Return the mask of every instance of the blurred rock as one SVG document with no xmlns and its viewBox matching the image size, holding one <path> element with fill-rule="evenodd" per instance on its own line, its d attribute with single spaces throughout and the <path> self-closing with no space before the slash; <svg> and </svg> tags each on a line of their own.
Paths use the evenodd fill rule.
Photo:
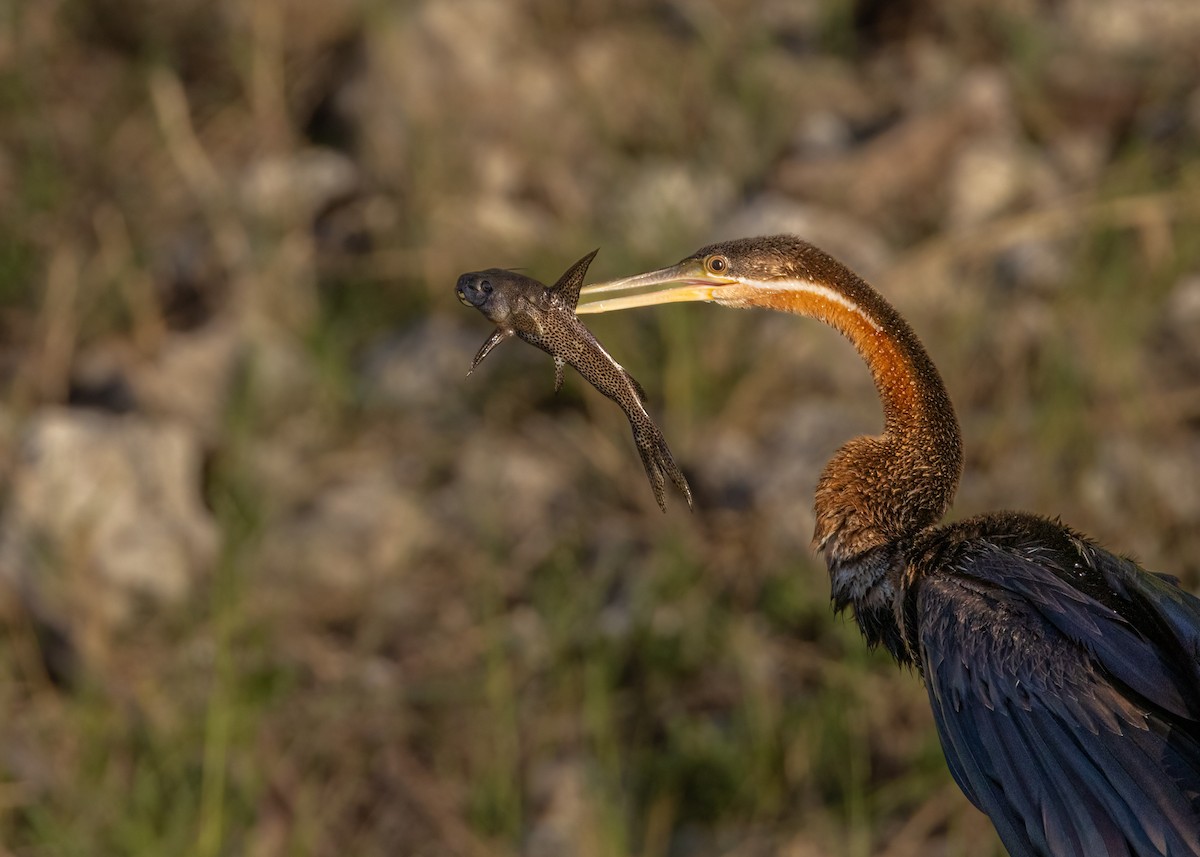
<svg viewBox="0 0 1200 857">
<path fill-rule="evenodd" d="M 945 168 L 947 185 L 944 222 L 951 229 L 971 228 L 1008 213 L 1059 197 L 1063 194 L 1062 164 L 1056 164 L 1058 170 L 1052 169 L 1049 160 L 1030 144 L 1018 120 L 1011 85 L 999 73 L 980 73 L 970 77 L 960 97 L 964 112 L 971 118 L 971 132 L 957 149 L 949 154 Z M 1097 133 L 1081 130 L 1072 135 L 1073 144 L 1066 144 L 1059 156 L 1068 161 L 1066 168 L 1069 176 L 1087 174 L 1088 142 L 1098 140 Z"/>
<path fill-rule="evenodd" d="M 1164 510 L 1166 520 L 1174 522 L 1190 522 L 1192 527 L 1200 518 L 1200 445 L 1193 441 L 1184 440 L 1166 445 L 1151 446 L 1145 453 L 1146 462 L 1145 477 L 1154 495 L 1156 508 Z"/>
<path fill-rule="evenodd" d="M 317 368 L 314 357 L 300 337 L 287 330 L 263 326 L 246 334 L 250 339 L 244 352 L 254 399 L 255 413 L 269 425 L 289 421 L 311 410 L 314 405 L 314 395 L 319 389 Z"/>
<path fill-rule="evenodd" d="M 547 761 L 540 764 L 531 772 L 529 789 L 535 813 L 522 853 L 528 857 L 595 857 L 601 853 L 596 828 L 597 819 L 593 815 L 593 803 L 589 797 L 585 766 L 577 758 L 558 761 Z"/>
<path fill-rule="evenodd" d="M 1184 109 L 1188 126 L 1191 133 L 1194 138 L 1200 138 L 1200 84 L 1192 90 L 1191 94 L 1187 97 Z"/>
<path fill-rule="evenodd" d="M 168 334 L 151 355 L 113 343 L 100 344 L 81 353 L 72 371 L 72 403 L 121 413 L 132 411 L 184 425 L 207 445 L 217 444 L 229 415 L 229 397 L 240 374 L 247 372 L 253 391 L 256 413 L 266 421 L 293 416 L 311 407 L 315 385 L 312 359 L 296 336 L 265 324 L 238 324 L 228 313 L 196 329 Z"/>
<path fill-rule="evenodd" d="M 1058 174 L 1074 187 L 1092 187 L 1109 161 L 1111 142 L 1107 135 L 1092 129 L 1076 127 L 1057 136 L 1046 145 Z"/>
<path fill-rule="evenodd" d="M 522 4 L 498 4 L 482 0 L 462 0 L 455 3 L 421 3 L 410 23 L 413 46 L 421 52 L 442 52 L 446 67 L 439 69 L 433 64 L 425 66 L 424 73 L 446 81 L 443 72 L 481 89 L 494 91 L 507 85 L 505 75 L 511 72 L 514 64 L 525 66 L 531 54 L 541 50 L 533 44 L 525 51 L 520 50 L 530 22 Z M 524 98 L 535 96 L 533 92 L 518 94 Z M 429 93 L 429 97 L 435 97 L 436 89 Z M 553 86 L 552 82 L 546 80 L 545 85 Z"/>
<path fill-rule="evenodd" d="M 473 244 L 496 248 L 504 248 L 510 252 L 519 252 L 535 246 L 541 237 L 552 232 L 555 225 L 550 213 L 535 203 L 498 194 L 473 197 L 450 197 L 436 201 L 430 212 L 430 222 L 445 235 L 471 234 Z"/>
<path fill-rule="evenodd" d="M 288 578 L 303 577 L 306 581 L 340 589 L 365 586 L 402 572 L 434 537 L 437 530 L 412 492 L 400 485 L 387 468 L 374 462 L 354 472 L 343 474 L 313 490 L 309 501 L 267 532 L 262 547 L 264 564 Z"/>
<path fill-rule="evenodd" d="M 76 357 L 71 368 L 68 402 L 71 406 L 94 408 L 115 413 L 128 413 L 136 410 L 138 406 L 137 397 L 130 381 L 127 369 L 129 348 L 106 343 L 83 350 Z"/>
<path fill-rule="evenodd" d="M 849 123 L 835 112 L 826 110 L 807 114 L 800 121 L 792 140 L 794 152 L 800 156 L 812 158 L 828 157 L 844 151 L 852 143 L 853 136 Z"/>
<path fill-rule="evenodd" d="M 761 0 L 750 5 L 746 10 L 752 21 L 767 32 L 779 43 L 796 52 L 812 50 L 820 41 L 823 28 L 828 26 L 823 16 L 828 13 L 817 4 L 797 3 L 787 0 Z"/>
<path fill-rule="evenodd" d="M 1193 533 L 1200 516 L 1200 464 L 1198 444 L 1192 440 L 1178 437 L 1164 438 L 1156 445 L 1149 445 L 1142 439 L 1126 435 L 1104 437 L 1089 467 L 1080 477 L 1081 496 L 1085 509 L 1100 522 L 1100 532 L 1120 533 L 1122 549 L 1155 566 L 1161 567 L 1160 555 L 1166 533 L 1174 525 L 1181 525 Z M 1151 510 L 1155 526 L 1130 526 L 1130 520 L 1140 510 Z"/>
<path fill-rule="evenodd" d="M 186 596 L 195 577 L 211 567 L 218 545 L 218 533 L 201 497 L 201 450 L 195 435 L 177 424 L 152 422 L 142 418 L 72 410 L 48 409 L 35 415 L 23 429 L 10 485 L 10 495 L 0 523 L 0 571 L 40 603 L 71 611 L 87 610 L 102 621 L 115 624 L 130 619 L 138 602 L 177 603 Z"/>
<path fill-rule="evenodd" d="M 399 208 L 394 197 L 381 193 L 369 194 L 358 194 L 349 199 L 334 202 L 318 214 L 314 224 L 314 249 L 319 261 L 338 261 L 345 256 L 363 256 L 377 247 L 379 237 L 395 230 L 399 222 Z"/>
<path fill-rule="evenodd" d="M 961 149 L 955 156 L 950 166 L 947 208 L 947 218 L 951 227 L 974 226 L 991 219 L 1009 209 L 1018 199 L 1023 189 L 1027 170 L 1015 141 L 1004 137 L 983 139 Z"/>
<path fill-rule="evenodd" d="M 442 523 L 441 532 L 502 534 L 507 546 L 506 563 L 514 569 L 529 569 L 546 560 L 563 540 L 559 522 L 571 520 L 578 510 L 582 472 L 602 456 L 601 450 L 585 459 L 579 447 L 571 443 L 560 414 L 558 419 L 536 416 L 524 420 L 516 432 L 477 431 L 465 439 L 454 460 L 454 480 L 436 499 L 436 516 Z M 630 479 L 640 479 L 641 475 L 629 469 Z M 634 489 L 645 490 L 645 484 L 632 483 Z"/>
<path fill-rule="evenodd" d="M 258 217 L 293 222 L 311 219 L 331 204 L 352 194 L 361 185 L 357 165 L 347 156 L 328 148 L 312 147 L 285 154 L 264 158 L 250 165 L 238 186 L 239 197 L 244 208 Z"/>
<path fill-rule="evenodd" d="M 946 165 L 969 140 L 994 136 L 1013 127 L 1016 120 L 1011 89 L 1005 76 L 998 70 L 982 69 L 965 76 L 944 102 L 909 114 L 856 147 L 817 158 L 802 151 L 785 160 L 778 169 L 773 183 L 786 192 L 876 221 L 886 213 L 909 220 L 932 217 L 939 208 L 947 177 Z"/>
<path fill-rule="evenodd" d="M 155 281 L 158 293 L 157 297 L 167 328 L 174 330 L 187 331 L 197 329 L 212 320 L 229 298 L 229 281 L 220 265 L 211 238 L 193 223 L 168 230 L 157 246 L 151 266 L 151 275 Z"/>
<path fill-rule="evenodd" d="M 1180 387 L 1195 387 L 1200 379 L 1200 274 L 1193 274 L 1180 280 L 1174 287 L 1165 302 L 1163 313 L 1154 328 L 1150 356 L 1156 369 L 1155 374 L 1170 385 Z"/>
<path fill-rule="evenodd" d="M 1060 241 L 1030 239 L 1022 241 L 1002 250 L 996 255 L 994 269 L 996 282 L 1004 289 L 1027 289 L 1035 292 L 1046 293 L 1053 291 L 1062 285 L 1070 274 L 1070 262 L 1066 246 Z"/>
<path fill-rule="evenodd" d="M 137 57 L 153 46 L 166 52 L 175 59 L 179 68 L 194 74 L 206 70 L 211 76 L 213 69 L 212 56 L 218 53 L 229 36 L 225 17 L 213 15 L 211 5 L 200 0 L 171 0 L 165 3 L 154 0 L 96 0 L 80 8 L 70 20 L 84 38 L 117 52 Z"/>
<path fill-rule="evenodd" d="M 154 357 L 136 361 L 127 369 L 130 386 L 139 409 L 144 413 L 176 420 L 190 427 L 207 440 L 216 437 L 227 415 L 228 395 L 237 365 L 244 352 L 243 338 L 233 323 L 227 321 L 216 320 L 196 330 L 169 335 Z"/>
<path fill-rule="evenodd" d="M 4 147 L 0 147 L 0 195 L 6 198 L 16 193 L 17 180 L 16 161 Z"/>
<path fill-rule="evenodd" d="M 1126 143 L 1126 135 L 1136 132 L 1137 117 L 1149 106 L 1145 84 L 1137 75 L 1131 75 L 1124 63 L 1098 62 L 1095 55 L 1066 52 L 1055 55 L 1045 68 L 1042 94 L 1043 108 L 1054 113 L 1054 135 L 1092 134 L 1104 139 L 1107 147 L 1118 147 Z M 1112 150 L 1105 154 L 1111 158 Z"/>
<path fill-rule="evenodd" d="M 1089 47 L 1108 53 L 1122 53 L 1157 56 L 1169 50 L 1193 51 L 1200 40 L 1200 6 L 1192 0 L 1141 0 L 1135 4 L 1119 0 L 1071 0 L 1065 7 L 1067 26 L 1070 32 Z"/>
<path fill-rule="evenodd" d="M 618 216 L 623 223 L 622 231 L 639 252 L 650 255 L 678 241 L 680 237 L 702 234 L 711 230 L 719 211 L 729 205 L 734 195 L 734 186 L 725 175 L 698 171 L 678 161 L 644 164 L 629 180 L 627 192 L 616 195 L 619 202 Z"/>
<path fill-rule="evenodd" d="M 368 404 L 406 411 L 430 414 L 432 410 L 458 410 L 462 405 L 462 397 L 447 395 L 447 391 L 463 384 L 474 355 L 491 330 L 481 316 L 474 330 L 441 316 L 431 316 L 405 330 L 378 340 L 367 349 L 358 369 L 359 394 Z"/>
</svg>

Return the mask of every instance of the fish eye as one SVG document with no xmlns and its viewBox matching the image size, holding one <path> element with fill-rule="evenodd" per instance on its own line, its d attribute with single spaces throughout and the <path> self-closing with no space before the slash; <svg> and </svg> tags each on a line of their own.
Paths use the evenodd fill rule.
<svg viewBox="0 0 1200 857">
<path fill-rule="evenodd" d="M 485 279 L 480 282 L 479 286 L 481 290 L 485 293 L 490 293 L 494 290 L 490 280 Z"/>
<path fill-rule="evenodd" d="M 709 256 L 705 260 L 705 267 L 710 273 L 719 274 L 724 272 L 729 268 L 729 263 L 726 257 L 722 255 L 717 254 Z"/>
</svg>

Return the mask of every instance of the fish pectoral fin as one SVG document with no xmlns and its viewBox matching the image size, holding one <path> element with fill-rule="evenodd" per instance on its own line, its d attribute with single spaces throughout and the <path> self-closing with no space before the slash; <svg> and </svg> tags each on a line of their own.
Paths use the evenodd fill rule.
<svg viewBox="0 0 1200 857">
<path fill-rule="evenodd" d="M 480 348 L 474 358 L 467 374 L 469 376 L 494 348 L 508 338 L 514 334 L 510 330 L 496 329 Z"/>
<path fill-rule="evenodd" d="M 566 362 L 563 358 L 554 356 L 555 376 L 554 392 L 558 393 L 563 385 L 564 379 L 564 367 Z"/>
<path fill-rule="evenodd" d="M 597 248 L 574 263 L 549 290 L 551 294 L 573 312 L 577 306 L 587 270 L 591 262 L 598 252 Z"/>
</svg>

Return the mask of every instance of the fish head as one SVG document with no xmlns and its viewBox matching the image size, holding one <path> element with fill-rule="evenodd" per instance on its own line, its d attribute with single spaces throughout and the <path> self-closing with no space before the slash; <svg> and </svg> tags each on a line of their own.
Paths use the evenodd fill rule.
<svg viewBox="0 0 1200 857">
<path fill-rule="evenodd" d="M 537 281 L 513 271 L 493 268 L 464 274 L 457 280 L 456 295 L 463 304 L 477 309 L 492 322 L 499 325 L 507 322 L 521 300 L 545 303 L 546 287 Z"/>
</svg>

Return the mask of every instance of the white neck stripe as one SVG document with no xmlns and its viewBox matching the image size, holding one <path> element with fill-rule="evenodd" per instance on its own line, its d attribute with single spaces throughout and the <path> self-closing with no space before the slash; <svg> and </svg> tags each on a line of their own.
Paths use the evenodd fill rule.
<svg viewBox="0 0 1200 857">
<path fill-rule="evenodd" d="M 764 282 L 756 281 L 744 284 L 759 288 L 764 288 L 781 291 L 794 291 L 808 293 L 825 299 L 846 309 L 865 321 L 876 331 L 880 331 L 881 327 L 875 320 L 868 315 L 853 301 L 840 292 L 827 285 L 804 279 L 780 279 Z"/>
</svg>

